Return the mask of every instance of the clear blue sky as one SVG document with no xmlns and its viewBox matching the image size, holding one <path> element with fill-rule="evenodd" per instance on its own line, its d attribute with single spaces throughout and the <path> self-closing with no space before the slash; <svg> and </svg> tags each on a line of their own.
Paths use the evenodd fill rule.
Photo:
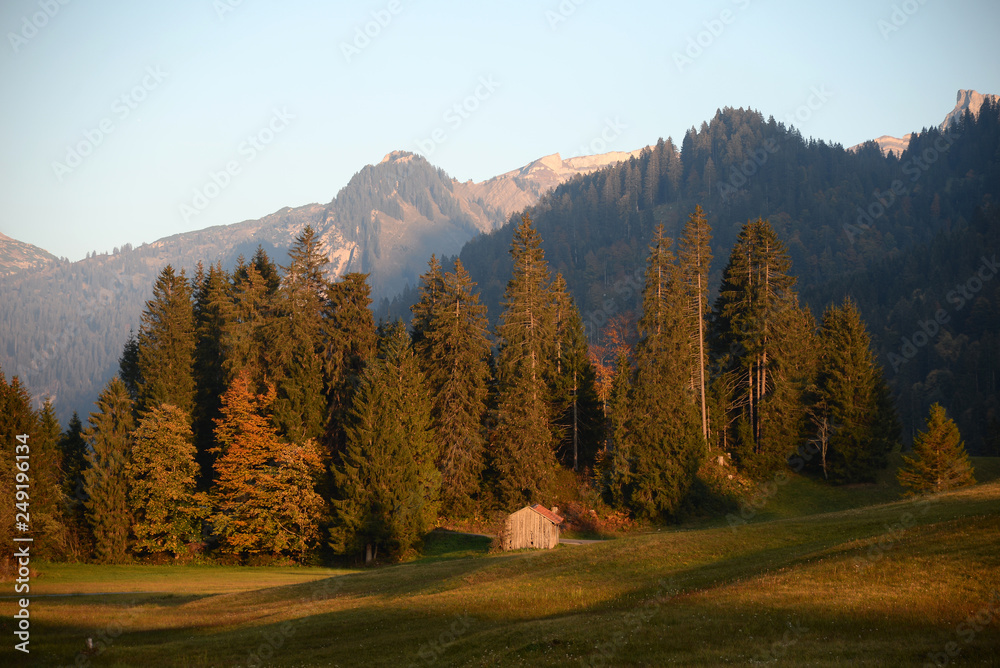
<svg viewBox="0 0 1000 668">
<path fill-rule="evenodd" d="M 728 0 L 695 3 L 586 0 L 463 2 L 384 0 L 353 2 L 234 0 L 180 0 L 158 3 L 61 0 L 4 0 L 0 14 L 1 145 L 0 232 L 76 260 L 89 251 L 145 242 L 183 231 L 260 217 L 287 206 L 329 201 L 357 170 L 396 148 L 426 153 L 429 160 L 459 180 L 482 180 L 553 152 L 567 157 L 598 150 L 632 150 L 700 124 L 722 106 L 750 107 L 783 121 L 811 99 L 815 108 L 795 123 L 804 134 L 849 146 L 883 134 L 899 135 L 938 123 L 952 107 L 959 87 L 1000 94 L 1000 4 L 992 0 L 852 0 L 818 3 Z M 80 147 L 85 156 L 67 157 L 69 147 Z M 368 28 L 368 44 L 356 35 Z"/>
</svg>

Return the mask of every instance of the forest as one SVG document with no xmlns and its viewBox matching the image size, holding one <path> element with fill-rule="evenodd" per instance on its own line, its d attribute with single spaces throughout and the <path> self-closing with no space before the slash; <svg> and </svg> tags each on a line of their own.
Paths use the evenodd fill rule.
<svg viewBox="0 0 1000 668">
<path fill-rule="evenodd" d="M 200 266 L 193 277 L 164 266 L 136 331 L 122 350 L 118 375 L 105 386 L 86 422 L 75 415 L 63 433 L 49 401 L 38 412 L 16 377 L 2 383 L 5 440 L 26 433 L 32 445 L 32 517 L 36 554 L 52 559 L 93 559 L 102 563 L 202 555 L 232 564 L 280 558 L 309 564 L 335 553 L 367 561 L 400 559 L 419 549 L 422 535 L 443 518 L 484 517 L 534 503 L 552 504 L 555 480 L 568 473 L 613 509 L 655 524 L 726 502 L 726 480 L 760 481 L 790 466 L 833 484 L 867 482 L 886 466 L 900 430 L 891 396 L 856 304 L 849 299 L 827 308 L 819 322 L 799 303 L 789 250 L 767 219 L 748 220 L 739 231 L 716 290 L 710 276 L 712 228 L 701 206 L 695 206 L 675 241 L 658 225 L 649 239 L 638 291 L 639 319 L 611 318 L 600 345 L 589 344 L 580 313 L 562 274 L 552 272 L 535 225 L 526 213 L 513 231 L 509 252 L 512 265 L 496 327 L 491 330 L 476 286 L 460 259 L 447 269 L 432 255 L 408 321 L 386 319 L 376 324 L 365 274 L 347 274 L 332 282 L 324 276 L 325 255 L 311 226 L 295 240 L 287 266 L 276 266 L 262 249 L 228 273 L 220 265 Z"/>
</svg>

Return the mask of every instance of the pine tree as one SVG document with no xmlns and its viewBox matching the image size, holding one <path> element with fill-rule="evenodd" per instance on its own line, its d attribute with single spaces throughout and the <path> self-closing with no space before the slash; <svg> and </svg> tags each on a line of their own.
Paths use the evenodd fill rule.
<svg viewBox="0 0 1000 668">
<path fill-rule="evenodd" d="M 190 287 L 183 271 L 178 276 L 168 264 L 159 275 L 153 289 L 153 298 L 147 301 L 138 338 L 138 367 L 141 380 L 138 389 L 138 407 L 140 412 L 145 412 L 163 403 L 174 405 L 190 414 L 194 404 L 194 389 L 193 364 L 195 340 L 194 331 L 194 318 Z"/>
<path fill-rule="evenodd" d="M 327 336 L 326 363 L 324 377 L 328 380 L 326 389 L 329 400 L 329 412 L 325 440 L 327 453 L 332 454 L 341 450 L 347 441 L 343 426 L 350 408 L 352 396 L 367 363 L 374 358 L 376 345 L 376 330 L 373 316 L 370 309 L 371 301 L 367 274 L 347 273 L 338 281 L 328 286 L 327 311 Z"/>
<path fill-rule="evenodd" d="M 601 457 L 602 489 L 609 504 L 618 507 L 626 507 L 632 491 L 632 440 L 629 433 L 629 426 L 632 422 L 630 410 L 631 379 L 633 372 L 627 348 L 621 347 L 615 362 L 609 401 L 609 435 L 608 444 Z"/>
<path fill-rule="evenodd" d="M 634 514 L 645 517 L 662 517 L 674 514 L 687 493 L 704 453 L 704 441 L 701 433 L 699 415 L 690 386 L 690 365 L 676 363 L 685 359 L 688 347 L 684 309 L 686 293 L 680 272 L 670 248 L 671 240 L 663 235 L 663 226 L 657 226 L 648 258 L 643 298 L 643 315 L 639 322 L 640 340 L 636 350 L 636 376 L 629 408 L 630 420 L 624 447 L 629 458 L 628 465 L 631 481 L 627 504 Z"/>
<path fill-rule="evenodd" d="M 514 269 L 504 295 L 504 307 L 497 330 L 499 349 L 497 365 L 497 424 L 492 436 L 491 450 L 493 465 L 498 477 L 499 495 L 505 507 L 512 510 L 526 502 L 538 502 L 546 494 L 557 468 L 553 447 L 554 443 L 551 422 L 550 392 L 547 383 L 555 353 L 555 330 L 548 271 L 539 237 L 526 213 L 514 234 L 511 251 Z"/>
<path fill-rule="evenodd" d="M 829 306 L 824 315 L 819 337 L 821 352 L 815 392 L 817 405 L 813 412 L 818 431 L 824 475 L 828 473 L 836 482 L 861 482 L 874 481 L 877 471 L 887 466 L 887 456 L 895 441 L 893 432 L 894 413 L 890 407 L 886 416 L 883 397 L 887 395 L 887 389 L 871 348 L 870 340 L 855 303 L 848 298 L 841 306 Z"/>
<path fill-rule="evenodd" d="M 7 501 L 0 505 L 0 538 L 6 546 L 13 545 L 15 521 L 23 521 L 15 515 L 26 510 L 14 503 L 25 503 L 15 495 L 15 484 L 31 484 L 30 458 L 28 472 L 22 472 L 15 466 L 17 455 L 32 455 L 37 434 L 37 419 L 31 408 L 31 398 L 17 376 L 12 377 L 9 386 L 0 368 L 0 436 L 4 445 L 0 453 L 0 491 Z M 4 549 L 0 560 L 0 575 L 12 578 L 16 571 L 12 549 Z M 30 536 L 38 529 L 30 521 L 31 509 L 27 507 L 29 534 L 19 529 L 15 535 Z M 17 473 L 24 473 L 23 478 L 19 479 Z"/>
<path fill-rule="evenodd" d="M 131 456 L 133 422 L 133 408 L 124 383 L 116 376 L 108 383 L 96 402 L 97 411 L 92 413 L 84 437 L 88 444 L 87 459 L 88 465 L 84 472 L 86 516 L 94 538 L 96 556 L 102 563 L 121 563 L 127 560 L 130 532 L 133 520 L 128 501 L 128 489 L 124 473 L 125 467 Z"/>
<path fill-rule="evenodd" d="M 706 377 L 707 355 L 706 345 L 707 339 L 707 318 L 711 310 L 708 298 L 708 277 L 712 258 L 710 245 L 711 239 L 711 229 L 700 205 L 698 205 L 686 224 L 683 237 L 680 242 L 679 257 L 683 279 L 688 295 L 689 339 L 693 361 L 691 378 L 699 401 L 702 423 L 703 439 L 709 444 L 708 408 L 706 394 L 707 381 Z"/>
<path fill-rule="evenodd" d="M 421 299 L 413 308 L 414 350 L 433 399 L 431 416 L 441 455 L 438 464 L 443 480 L 449 481 L 442 489 L 442 505 L 446 513 L 463 514 L 471 511 L 479 492 L 484 465 L 485 437 L 483 423 L 488 395 L 490 345 L 487 336 L 486 310 L 473 291 L 475 285 L 460 261 L 456 260 L 455 271 L 441 276 L 440 267 L 432 255 L 429 271 L 421 277 Z"/>
<path fill-rule="evenodd" d="M 212 491 L 214 511 L 210 519 L 225 552 L 242 555 L 289 555 L 301 557 L 314 547 L 319 535 L 319 520 L 323 503 L 315 488 L 322 464 L 314 440 L 299 444 L 282 444 L 267 412 L 276 395 L 272 385 L 264 395 L 255 394 L 249 370 L 244 369 L 233 381 L 222 398 L 221 413 L 216 429 L 216 484 Z"/>
<path fill-rule="evenodd" d="M 210 267 L 206 273 L 199 264 L 194 302 L 195 333 L 196 337 L 193 364 L 196 392 L 192 423 L 196 457 L 200 470 L 200 477 L 206 488 L 212 477 L 212 458 L 209 452 L 214 446 L 214 422 L 219 416 L 221 396 L 226 388 L 225 356 L 223 342 L 233 314 L 231 287 L 228 276 L 219 263 Z"/>
<path fill-rule="evenodd" d="M 794 359 L 810 355 L 811 337 L 802 330 L 812 318 L 799 307 L 793 288 L 795 280 L 789 273 L 790 265 L 787 251 L 767 221 L 759 219 L 747 223 L 742 229 L 728 261 L 713 314 L 713 341 L 721 373 L 715 393 L 725 401 L 726 422 L 719 429 L 723 446 L 731 451 L 739 465 L 752 476 L 762 476 L 784 465 L 785 459 L 803 435 L 806 426 L 802 397 L 809 378 L 796 372 Z M 784 373 L 775 375 L 780 364 Z"/>
<path fill-rule="evenodd" d="M 66 514 L 68 506 L 63 487 L 62 453 L 59 447 L 61 429 L 51 401 L 47 399 L 39 413 L 31 450 L 31 512 L 33 528 L 37 536 L 33 543 L 38 555 L 49 560 L 72 555 L 73 547 Z"/>
<path fill-rule="evenodd" d="M 602 412 L 596 389 L 596 373 L 590 359 L 589 349 L 581 317 L 561 275 L 557 275 L 551 286 L 555 336 L 554 365 L 550 365 L 553 433 L 558 436 L 557 452 L 577 471 L 583 465 L 592 463 L 602 436 Z"/>
<path fill-rule="evenodd" d="M 75 411 L 68 424 L 66 432 L 62 435 L 59 443 L 63 472 L 63 493 L 67 503 L 67 521 L 76 550 L 78 554 L 91 554 L 92 537 L 86 517 L 86 489 L 84 473 L 89 465 L 87 458 L 87 445 L 84 435 L 84 427 L 78 415 Z"/>
<path fill-rule="evenodd" d="M 368 562 L 381 552 L 397 558 L 414 547 L 437 515 L 441 477 L 435 465 L 439 455 L 431 424 L 431 406 L 423 375 L 414 356 L 404 326 L 397 324 L 388 331 L 380 343 L 378 357 L 364 371 L 346 423 L 347 443 L 333 469 L 337 497 L 334 501 L 334 526 L 331 532 L 331 545 L 337 550 L 351 552 L 364 551 Z"/>
<path fill-rule="evenodd" d="M 918 433 L 914 439 L 913 456 L 904 456 L 902 465 L 897 474 L 899 483 L 908 489 L 908 494 L 919 494 L 936 493 L 975 484 L 973 470 L 958 428 L 952 419 L 948 418 L 943 407 L 936 403 L 931 408 L 925 431 Z"/>
<path fill-rule="evenodd" d="M 324 318 L 327 283 L 324 273 L 329 261 L 323 252 L 321 244 L 312 227 L 307 225 L 289 251 L 290 265 L 282 267 L 284 275 L 278 292 L 277 314 L 270 338 L 274 361 L 276 396 L 274 407 L 274 420 L 281 434 L 293 441 L 301 442 L 321 436 L 325 430 L 328 409 L 324 383 L 325 327 Z"/>
<path fill-rule="evenodd" d="M 256 263 L 246 264 L 241 257 L 233 276 L 231 315 L 225 319 L 221 340 L 225 383 L 227 387 L 245 370 L 255 392 L 264 392 L 269 378 L 274 376 L 269 363 L 269 342 L 267 333 L 274 315 L 274 297 L 268 279 L 260 273 L 258 266 L 262 266 L 270 273 L 270 265 L 266 258 L 263 254 Z"/>
<path fill-rule="evenodd" d="M 135 538 L 133 549 L 136 553 L 154 553 L 169 552 L 175 555 L 182 554 L 186 544 L 199 540 L 201 532 L 199 517 L 203 514 L 195 490 L 198 471 L 189 416 L 174 406 L 164 404 L 147 411 L 135 431 L 132 453 L 124 468 Z"/>
</svg>

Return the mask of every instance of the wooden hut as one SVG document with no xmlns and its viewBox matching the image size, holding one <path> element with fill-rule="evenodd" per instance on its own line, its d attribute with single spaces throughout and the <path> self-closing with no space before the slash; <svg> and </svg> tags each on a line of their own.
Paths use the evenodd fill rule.
<svg viewBox="0 0 1000 668">
<path fill-rule="evenodd" d="M 541 549 L 553 549 L 559 544 L 559 526 L 564 519 L 555 513 L 556 509 L 550 510 L 539 504 L 534 506 L 527 506 L 508 516 L 506 521 L 502 538 L 502 549 L 509 550 L 528 548 Z"/>
</svg>

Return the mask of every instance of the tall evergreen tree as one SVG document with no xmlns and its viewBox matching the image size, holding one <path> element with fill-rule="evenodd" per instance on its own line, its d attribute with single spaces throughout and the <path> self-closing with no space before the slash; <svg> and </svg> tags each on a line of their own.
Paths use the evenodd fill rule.
<svg viewBox="0 0 1000 668">
<path fill-rule="evenodd" d="M 270 266 L 263 255 L 260 262 L 246 264 L 241 257 L 233 276 L 231 315 L 225 320 L 221 341 L 224 374 L 227 387 L 245 370 L 256 393 L 264 392 L 268 381 L 274 375 L 269 364 L 269 342 L 267 334 L 274 315 L 274 294 L 271 290 L 268 278 L 260 273 L 258 265 L 263 266 L 268 272 Z"/>
<path fill-rule="evenodd" d="M 713 339 L 721 372 L 717 394 L 725 399 L 727 419 L 719 430 L 723 447 L 731 451 L 740 465 L 751 475 L 762 476 L 782 466 L 786 457 L 804 433 L 806 419 L 801 398 L 810 379 L 796 373 L 796 359 L 810 354 L 812 329 L 806 329 L 812 318 L 799 307 L 793 288 L 795 280 L 789 273 L 790 263 L 786 249 L 767 221 L 759 219 L 744 225 L 728 262 L 713 313 Z M 783 374 L 775 374 L 780 365 Z"/>
<path fill-rule="evenodd" d="M 347 273 L 338 281 L 328 285 L 327 314 L 327 342 L 325 375 L 329 400 L 329 411 L 326 437 L 327 453 L 336 453 L 344 447 L 347 438 L 343 426 L 350 408 L 352 396 L 367 363 L 374 358 L 377 338 L 374 319 L 370 308 L 371 300 L 367 274 Z"/>
<path fill-rule="evenodd" d="M 37 419 L 31 408 L 31 397 L 15 375 L 8 384 L 0 368 L 0 436 L 4 445 L 0 450 L 0 493 L 4 494 L 7 501 L 0 505 L 0 538 L 6 546 L 13 545 L 15 523 L 16 513 L 23 511 L 14 504 L 25 502 L 16 498 L 15 484 L 24 484 L 26 480 L 18 479 L 17 474 L 24 473 L 29 485 L 32 473 L 17 471 L 15 455 L 31 454 L 34 450 L 34 442 L 37 436 Z M 5 549 L 0 557 L 0 571 L 6 577 L 13 577 L 16 567 L 11 549 Z M 31 533 L 38 530 L 29 520 L 28 526 Z M 16 535 L 27 536 L 33 535 L 19 530 Z M 27 510 L 30 519 L 30 505 Z"/>
<path fill-rule="evenodd" d="M 461 262 L 456 260 L 455 271 L 441 276 L 440 267 L 432 256 L 429 270 L 421 278 L 421 300 L 413 308 L 414 349 L 433 398 L 431 417 L 440 452 L 439 471 L 448 484 L 442 488 L 442 501 L 445 512 L 462 514 L 470 511 L 479 493 L 485 453 L 485 435 L 483 423 L 488 395 L 490 345 L 487 336 L 486 310 L 473 291 L 475 286 Z"/>
<path fill-rule="evenodd" d="M 555 336 L 554 366 L 550 364 L 553 432 L 558 438 L 557 453 L 577 471 L 581 465 L 591 464 L 602 436 L 602 408 L 597 396 L 595 370 L 590 358 L 586 336 L 580 315 L 561 275 L 557 275 L 551 286 Z"/>
<path fill-rule="evenodd" d="M 707 358 L 707 319 L 711 310 L 708 298 L 708 278 L 712 257 L 710 245 L 711 239 L 711 229 L 699 204 L 689 218 L 679 245 L 679 258 L 683 280 L 688 293 L 689 339 L 693 361 L 691 378 L 699 401 L 702 423 L 703 437 L 708 445 L 709 439 L 708 407 L 706 396 L 707 380 L 706 376 Z"/>
<path fill-rule="evenodd" d="M 333 469 L 337 497 L 334 501 L 334 525 L 331 532 L 331 545 L 338 550 L 352 552 L 364 550 L 367 562 L 376 558 L 379 551 L 392 557 L 403 555 L 414 546 L 436 517 L 441 479 L 435 465 L 439 455 L 431 424 L 431 406 L 423 375 L 414 356 L 404 326 L 398 324 L 389 330 L 381 342 L 378 358 L 364 370 L 346 425 L 347 443 Z"/>
<path fill-rule="evenodd" d="M 629 428 L 632 423 L 630 409 L 631 379 L 633 372 L 627 348 L 620 347 L 616 358 L 609 400 L 609 439 L 601 458 L 602 486 L 605 497 L 610 504 L 617 507 L 626 507 L 631 496 L 632 484 L 633 441 L 630 437 Z"/>
<path fill-rule="evenodd" d="M 319 535 L 319 523 L 323 502 L 315 487 L 322 466 L 314 441 L 297 444 L 282 443 L 267 413 L 276 396 L 272 385 L 264 396 L 256 393 L 248 370 L 244 369 L 233 381 L 222 398 L 221 417 L 217 420 L 215 462 L 216 484 L 212 491 L 214 511 L 210 519 L 225 552 L 242 555 L 288 555 L 301 557 L 314 547 Z"/>
<path fill-rule="evenodd" d="M 327 416 L 327 399 L 324 386 L 325 320 L 327 282 L 324 272 L 329 261 L 323 252 L 320 240 L 311 226 L 306 226 L 289 251 L 290 265 L 282 268 L 284 275 L 278 292 L 277 313 L 270 339 L 274 357 L 275 382 L 277 394 L 274 406 L 274 419 L 280 433 L 292 440 L 300 442 L 313 438 L 319 438 L 324 432 Z"/>
<path fill-rule="evenodd" d="M 63 473 L 63 493 L 67 503 L 67 520 L 78 554 L 91 554 L 92 538 L 86 516 L 86 489 L 84 473 L 89 465 L 87 458 L 87 444 L 84 435 L 84 425 L 75 411 L 68 424 L 67 430 L 61 437 L 59 444 L 61 454 Z"/>
<path fill-rule="evenodd" d="M 47 399 L 38 414 L 38 422 L 31 450 L 32 489 L 31 500 L 32 523 L 37 537 L 33 544 L 39 556 L 49 559 L 72 556 L 72 542 L 68 524 L 66 499 L 63 486 L 62 452 L 59 447 L 61 429 L 51 400 Z"/>
<path fill-rule="evenodd" d="M 139 398 L 140 387 L 142 380 L 139 364 L 139 343 L 131 328 L 119 360 L 119 377 L 125 385 L 132 401 L 136 403 Z"/>
<path fill-rule="evenodd" d="M 857 482 L 874 481 L 877 471 L 887 466 L 887 456 L 894 444 L 898 431 L 891 406 L 886 406 L 882 397 L 887 395 L 885 383 L 872 351 L 869 337 L 856 306 L 849 298 L 840 306 L 830 306 L 824 314 L 819 336 L 821 353 L 816 383 L 817 407 L 812 411 L 819 435 L 824 472 L 838 482 Z"/>
<path fill-rule="evenodd" d="M 526 502 L 540 501 L 547 492 L 557 467 L 551 421 L 550 392 L 547 384 L 555 351 L 555 329 L 548 270 L 540 240 L 527 213 L 514 233 L 511 250 L 514 265 L 512 277 L 505 292 L 504 307 L 497 330 L 499 349 L 497 365 L 497 424 L 492 436 L 491 450 L 493 465 L 498 477 L 499 495 L 508 511 Z"/>
<path fill-rule="evenodd" d="M 225 356 L 223 342 L 227 328 L 233 315 L 233 305 L 229 278 L 220 264 L 210 265 L 206 273 L 199 264 L 194 300 L 195 340 L 193 367 L 196 389 L 194 410 L 192 415 L 193 435 L 197 461 L 200 468 L 200 478 L 206 488 L 212 477 L 212 458 L 209 452 L 214 446 L 214 422 L 219 416 L 221 397 L 226 388 Z"/>
<path fill-rule="evenodd" d="M 975 483 L 973 470 L 958 429 L 953 420 L 949 419 L 944 408 L 936 403 L 931 407 L 925 431 L 918 433 L 914 440 L 913 456 L 904 456 L 903 465 L 899 470 L 897 476 L 900 484 L 908 489 L 910 494 L 921 494 L 941 492 Z"/>
<path fill-rule="evenodd" d="M 153 298 L 147 301 L 138 338 L 138 362 L 140 381 L 138 392 L 138 407 L 140 412 L 145 412 L 163 403 L 174 405 L 190 414 L 194 404 L 194 386 L 193 367 L 195 342 L 193 306 L 191 299 L 191 289 L 183 271 L 176 275 L 171 265 L 167 265 L 159 275 L 153 289 Z"/>
<path fill-rule="evenodd" d="M 198 468 L 189 416 L 174 406 L 164 404 L 146 412 L 135 431 L 132 453 L 124 468 L 135 538 L 133 550 L 138 553 L 152 553 L 169 552 L 175 555 L 182 554 L 186 544 L 199 540 L 201 533 L 199 518 L 202 514 L 195 491 Z"/>
<path fill-rule="evenodd" d="M 662 226 L 657 226 L 647 263 L 645 286 L 643 292 L 643 315 L 639 322 L 640 340 L 636 350 L 636 376 L 629 408 L 630 420 L 624 446 L 630 480 L 626 505 L 638 516 L 661 517 L 674 514 L 689 489 L 702 458 L 704 447 L 698 411 L 690 385 L 690 366 L 677 361 L 687 359 L 688 343 L 684 309 L 686 292 L 679 269 Z"/>
<path fill-rule="evenodd" d="M 87 458 L 88 466 L 84 472 L 86 495 L 86 514 L 95 542 L 95 554 L 100 561 L 106 563 L 122 563 L 128 558 L 130 532 L 133 520 L 128 500 L 128 489 L 124 473 L 126 464 L 131 456 L 132 434 L 134 428 L 133 409 L 125 384 L 117 376 L 108 383 L 96 402 L 97 411 L 90 414 L 89 427 L 83 432 L 88 445 Z"/>
</svg>

